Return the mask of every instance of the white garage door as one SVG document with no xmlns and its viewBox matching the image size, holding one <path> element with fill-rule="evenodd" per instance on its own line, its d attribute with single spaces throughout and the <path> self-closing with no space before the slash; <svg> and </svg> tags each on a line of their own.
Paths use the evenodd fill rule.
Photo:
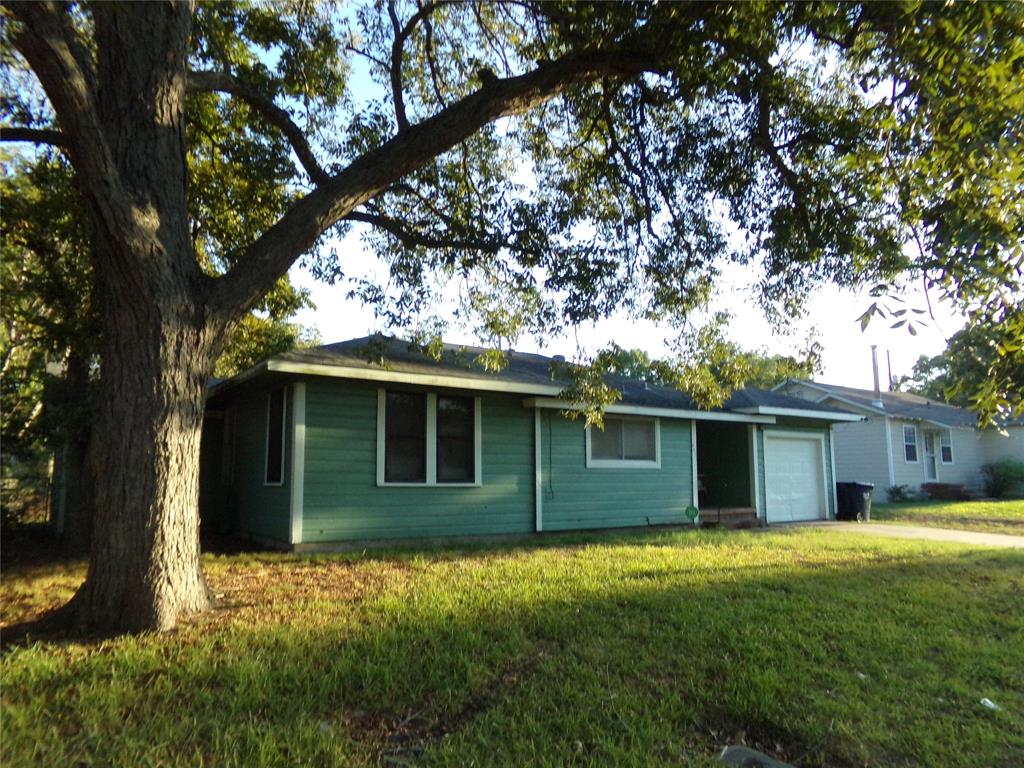
<svg viewBox="0 0 1024 768">
<path fill-rule="evenodd" d="M 815 438 L 770 435 L 766 432 L 764 442 L 765 460 L 766 514 L 769 523 L 822 519 L 826 517 L 826 506 L 823 463 L 823 441 Z"/>
</svg>

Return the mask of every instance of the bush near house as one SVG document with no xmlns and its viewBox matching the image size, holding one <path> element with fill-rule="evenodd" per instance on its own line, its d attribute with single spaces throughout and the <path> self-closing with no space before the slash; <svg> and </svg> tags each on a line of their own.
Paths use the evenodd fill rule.
<svg viewBox="0 0 1024 768">
<path fill-rule="evenodd" d="M 993 498 L 1024 498 L 1024 462 L 1008 459 L 983 465 L 982 470 L 986 494 Z"/>
</svg>

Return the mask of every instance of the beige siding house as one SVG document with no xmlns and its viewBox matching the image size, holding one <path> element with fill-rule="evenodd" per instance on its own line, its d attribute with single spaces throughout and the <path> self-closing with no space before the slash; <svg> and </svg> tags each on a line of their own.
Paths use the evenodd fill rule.
<svg viewBox="0 0 1024 768">
<path fill-rule="evenodd" d="M 1024 423 L 1006 425 L 1002 430 L 977 428 L 975 414 L 967 410 L 904 392 L 878 392 L 810 381 L 789 380 L 774 388 L 781 393 L 805 399 L 817 405 L 841 408 L 862 415 L 863 421 L 833 425 L 836 480 L 869 482 L 875 484 L 874 501 L 881 502 L 887 500 L 886 489 L 895 485 L 905 485 L 918 492 L 922 484 L 933 482 L 959 484 L 976 494 L 983 491 L 981 467 L 987 463 L 1004 459 L 1024 460 Z"/>
</svg>

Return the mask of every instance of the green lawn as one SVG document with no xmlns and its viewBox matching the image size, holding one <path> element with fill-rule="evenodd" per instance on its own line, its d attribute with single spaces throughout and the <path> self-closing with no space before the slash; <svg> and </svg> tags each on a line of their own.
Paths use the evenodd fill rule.
<svg viewBox="0 0 1024 768">
<path fill-rule="evenodd" d="M 1024 535 L 1024 500 L 1007 500 L 1001 501 L 952 502 L 938 501 L 922 501 L 891 504 L 873 504 L 871 512 L 872 521 L 888 522 L 1020 535 Z"/>
<path fill-rule="evenodd" d="M 89 643 L 47 642 L 9 649 L 2 657 L 2 765 L 222 766 L 710 765 L 723 746 L 739 739 L 801 766 L 1017 766 L 1024 751 L 1024 553 L 806 529 L 769 533 L 713 531 L 550 539 L 532 544 L 315 557 L 264 554 L 206 558 L 208 577 L 222 607 L 172 634 Z M 0 586 L 6 623 L 66 598 L 81 575 L 81 565 L 13 565 Z M 1001 708 L 991 712 L 978 702 L 985 696 Z"/>
</svg>

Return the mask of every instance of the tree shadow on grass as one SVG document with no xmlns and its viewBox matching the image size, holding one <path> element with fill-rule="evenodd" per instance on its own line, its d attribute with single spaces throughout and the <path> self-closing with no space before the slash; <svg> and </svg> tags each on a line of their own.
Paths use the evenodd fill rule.
<svg viewBox="0 0 1024 768">
<path fill-rule="evenodd" d="M 305 600 L 262 592 L 268 609 L 239 608 L 233 616 L 203 619 L 170 635 L 115 640 L 98 646 L 34 645 L 8 655 L 5 661 L 3 762 L 15 765 L 31 753 L 34 762 L 126 765 L 204 761 L 221 765 L 373 764 L 386 757 L 411 764 L 669 764 L 706 759 L 737 738 L 800 765 L 1010 765 L 1024 747 L 1022 554 L 989 550 L 958 551 L 925 557 L 801 563 L 782 553 L 711 570 L 690 562 L 690 548 L 604 553 L 582 561 L 540 548 L 488 563 L 438 559 L 400 581 L 385 583 L 350 603 L 320 593 Z M 1001 702 L 1000 713 L 976 706 L 982 695 Z"/>
</svg>

